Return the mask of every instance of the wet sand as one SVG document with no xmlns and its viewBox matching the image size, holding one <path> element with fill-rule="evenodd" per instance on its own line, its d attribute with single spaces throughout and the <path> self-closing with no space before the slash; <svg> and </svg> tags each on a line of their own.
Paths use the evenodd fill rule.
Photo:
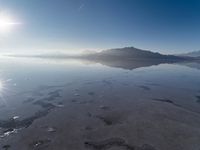
<svg viewBox="0 0 200 150">
<path fill-rule="evenodd" d="M 3 148 L 6 145 L 10 145 L 10 149 L 22 150 L 33 149 L 61 149 L 65 150 L 66 148 L 71 150 L 84 149 L 95 149 L 99 150 L 104 149 L 126 149 L 135 150 L 133 149 L 143 150 L 160 149 L 165 150 L 172 149 L 176 150 L 181 149 L 191 149 L 191 145 L 195 149 L 199 149 L 200 131 L 199 127 L 200 121 L 200 112 L 190 109 L 183 105 L 171 101 L 173 100 L 156 99 L 157 95 L 152 93 L 150 94 L 142 94 L 142 91 L 138 90 L 139 94 L 133 93 L 132 90 L 137 92 L 137 88 L 132 88 L 126 93 L 118 93 L 114 88 L 110 91 L 104 93 L 92 92 L 89 90 L 96 88 L 91 86 L 91 89 L 80 89 L 80 95 L 67 95 L 61 98 L 57 92 L 61 90 L 56 90 L 48 93 L 47 97 L 43 99 L 34 101 L 33 104 L 38 105 L 44 109 L 30 117 L 23 120 L 18 119 L 9 121 L 3 125 L 1 121 L 1 127 L 12 129 L 16 128 L 20 130 L 0 140 Z M 62 99 L 62 104 L 57 104 L 58 98 L 54 104 L 48 101 L 54 101 L 55 95 Z M 151 97 L 156 97 L 153 99 L 149 98 Z M 48 97 L 50 94 L 51 98 Z"/>
</svg>

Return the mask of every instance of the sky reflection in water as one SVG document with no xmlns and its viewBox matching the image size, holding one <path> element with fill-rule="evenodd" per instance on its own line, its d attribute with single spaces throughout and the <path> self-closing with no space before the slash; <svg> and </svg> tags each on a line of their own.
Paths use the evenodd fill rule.
<svg viewBox="0 0 200 150">
<path fill-rule="evenodd" d="M 123 67 L 123 65 L 119 66 L 108 65 L 105 63 L 102 64 L 93 62 L 77 60 L 66 60 L 62 59 L 60 60 L 24 58 L 5 58 L 0 60 L 1 78 L 0 86 L 1 100 L 2 100 L 0 112 L 2 115 L 0 119 L 12 118 L 14 116 L 20 116 L 24 118 L 31 115 L 41 109 L 37 106 L 33 105 L 33 103 L 23 103 L 26 101 L 33 99 L 39 99 L 43 98 L 53 89 L 60 90 L 64 89 L 65 93 L 60 94 L 66 98 L 76 94 L 76 90 L 87 89 L 96 93 L 100 93 L 103 95 L 105 89 L 112 90 L 115 94 L 120 93 L 125 96 L 131 94 L 130 89 L 132 90 L 133 98 L 135 93 L 140 93 L 144 96 L 146 91 L 148 97 L 152 98 L 155 93 L 162 95 L 162 97 L 181 97 L 180 93 L 184 91 L 190 96 L 195 94 L 200 88 L 200 70 L 185 66 L 177 64 L 166 64 L 154 65 L 150 64 L 149 66 L 141 64 L 133 69 L 127 69 L 127 66 Z M 66 99 L 67 102 L 70 99 Z"/>
</svg>

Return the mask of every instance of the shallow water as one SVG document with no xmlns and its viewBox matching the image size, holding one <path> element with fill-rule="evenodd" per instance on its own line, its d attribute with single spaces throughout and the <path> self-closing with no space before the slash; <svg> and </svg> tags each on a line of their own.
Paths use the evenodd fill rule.
<svg viewBox="0 0 200 150">
<path fill-rule="evenodd" d="M 63 150 L 68 149 L 72 150 L 85 149 L 122 149 L 167 150 L 192 149 L 196 150 L 200 149 L 200 86 L 200 71 L 196 63 L 194 68 L 192 64 L 163 64 L 137 65 L 134 69 L 121 65 L 106 65 L 106 63 L 97 63 L 80 60 L 60 60 L 25 58 L 1 58 L 0 61 L 0 134 L 0 143 L 2 149 L 18 149 L 22 150 L 35 149 L 56 149 Z"/>
</svg>

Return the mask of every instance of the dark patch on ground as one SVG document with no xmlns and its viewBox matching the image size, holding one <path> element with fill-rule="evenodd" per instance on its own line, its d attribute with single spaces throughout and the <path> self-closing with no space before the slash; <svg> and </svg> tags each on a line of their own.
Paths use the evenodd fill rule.
<svg viewBox="0 0 200 150">
<path fill-rule="evenodd" d="M 0 127 L 5 129 L 4 132 L 5 133 L 9 131 L 13 131 L 15 129 L 26 128 L 30 126 L 33 122 L 35 120 L 44 116 L 48 114 L 49 110 L 48 109 L 41 111 L 37 112 L 32 116 L 24 119 L 22 120 L 17 120 L 11 119 L 0 121 Z"/>
<path fill-rule="evenodd" d="M 147 86 L 142 85 L 138 87 L 143 89 L 144 90 L 148 90 L 146 91 L 152 90 Z"/>
<path fill-rule="evenodd" d="M 54 98 L 61 97 L 60 92 L 62 91 L 59 89 L 48 93 L 49 96 L 50 94 L 50 97 Z"/>
<path fill-rule="evenodd" d="M 34 101 L 36 99 L 32 98 L 28 98 L 27 100 L 23 101 L 23 103 L 30 103 Z"/>
<path fill-rule="evenodd" d="M 200 96 L 196 96 L 197 100 L 196 102 L 200 103 Z"/>
<path fill-rule="evenodd" d="M 72 100 L 70 101 L 74 103 L 78 101 L 76 99 L 72 99 Z"/>
<path fill-rule="evenodd" d="M 59 102 L 56 104 L 60 105 L 64 105 L 63 102 Z"/>
<path fill-rule="evenodd" d="M 85 130 L 91 130 L 94 129 L 90 126 L 87 126 L 86 125 Z"/>
<path fill-rule="evenodd" d="M 169 103 L 177 107 L 181 107 L 181 108 L 183 107 L 175 103 L 171 100 L 167 99 L 163 99 L 155 98 L 152 100 L 157 101 L 167 103 Z"/>
<path fill-rule="evenodd" d="M 57 98 L 61 97 L 60 92 L 62 90 L 54 90 L 56 91 L 49 92 L 47 97 L 41 99 L 41 100 L 46 101 L 53 101 Z"/>
<path fill-rule="evenodd" d="M 103 150 L 108 149 L 114 146 L 126 147 L 127 145 L 125 141 L 126 140 L 124 140 L 120 138 L 113 138 L 109 139 L 97 142 L 93 141 L 89 141 L 84 143 L 87 148 L 91 148 L 97 150 Z M 135 150 L 135 149 L 133 146 L 132 149 L 129 150 Z"/>
<path fill-rule="evenodd" d="M 156 98 L 152 100 L 160 102 L 168 103 L 174 106 L 178 107 L 187 111 L 190 111 L 191 112 L 199 115 L 200 113 L 197 111 L 196 111 L 186 108 L 185 107 L 175 103 L 171 100 L 167 99 L 162 99 Z"/>
<path fill-rule="evenodd" d="M 7 120 L 0 120 L 0 129 L 1 127 L 3 129 L 3 133 L 2 137 L 6 135 L 9 131 L 9 133 L 15 131 L 16 129 L 20 129 L 29 127 L 35 120 L 45 116 L 53 109 L 56 107 L 60 107 L 62 104 L 63 106 L 62 102 L 59 102 L 58 105 L 54 104 L 49 102 L 49 100 L 53 100 L 60 96 L 59 92 L 62 90 L 57 90 L 49 93 L 48 92 L 48 96 L 36 101 L 32 104 L 37 105 L 38 105 L 43 108 L 43 109 L 37 112 L 31 116 L 21 120 L 20 119 L 16 119 L 18 120 L 12 118 Z M 31 101 L 35 99 L 30 99 Z"/>
<path fill-rule="evenodd" d="M 5 150 L 8 150 L 12 147 L 9 145 L 5 145 L 1 147 Z"/>
<path fill-rule="evenodd" d="M 97 118 L 101 120 L 104 124 L 109 126 L 112 125 L 120 123 L 119 118 L 116 116 L 96 116 Z"/>
<path fill-rule="evenodd" d="M 104 125 L 112 125 L 113 124 L 112 120 L 111 120 L 108 118 L 100 116 L 97 116 L 97 118 L 98 118 L 106 124 Z"/>
<path fill-rule="evenodd" d="M 100 106 L 100 109 L 105 110 L 109 110 L 112 109 L 108 106 Z"/>
<path fill-rule="evenodd" d="M 47 110 L 52 109 L 56 106 L 54 104 L 46 102 L 42 100 L 39 100 L 37 101 L 32 104 L 37 105 L 38 105 L 45 109 L 49 109 Z"/>
<path fill-rule="evenodd" d="M 87 114 L 88 117 L 92 117 L 92 115 L 89 111 Z"/>
<path fill-rule="evenodd" d="M 166 99 L 160 99 L 156 98 L 152 100 L 159 101 L 169 103 L 173 104 L 174 102 L 172 100 Z"/>
<path fill-rule="evenodd" d="M 153 145 L 146 144 L 144 144 L 144 146 L 143 144 L 141 148 L 139 148 L 137 149 L 144 150 L 155 150 L 157 149 L 152 146 Z"/>
<path fill-rule="evenodd" d="M 88 95 L 93 96 L 96 94 L 93 92 L 89 92 Z"/>
<path fill-rule="evenodd" d="M 108 139 L 96 142 L 97 141 L 88 141 L 84 143 L 86 147 L 94 150 L 105 150 L 109 149 L 113 147 L 117 147 L 127 150 L 156 150 L 153 146 L 146 144 L 145 144 L 141 147 L 129 145 L 124 139 L 120 138 L 111 138 L 109 139 Z"/>
</svg>

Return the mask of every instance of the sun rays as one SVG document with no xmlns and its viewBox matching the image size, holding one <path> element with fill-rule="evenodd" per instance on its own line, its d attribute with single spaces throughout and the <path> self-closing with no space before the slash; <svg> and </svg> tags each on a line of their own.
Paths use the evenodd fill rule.
<svg viewBox="0 0 200 150">
<path fill-rule="evenodd" d="M 0 34 L 5 34 L 11 32 L 17 25 L 21 25 L 21 23 L 17 21 L 12 17 L 9 15 L 4 13 L 0 13 Z"/>
</svg>

